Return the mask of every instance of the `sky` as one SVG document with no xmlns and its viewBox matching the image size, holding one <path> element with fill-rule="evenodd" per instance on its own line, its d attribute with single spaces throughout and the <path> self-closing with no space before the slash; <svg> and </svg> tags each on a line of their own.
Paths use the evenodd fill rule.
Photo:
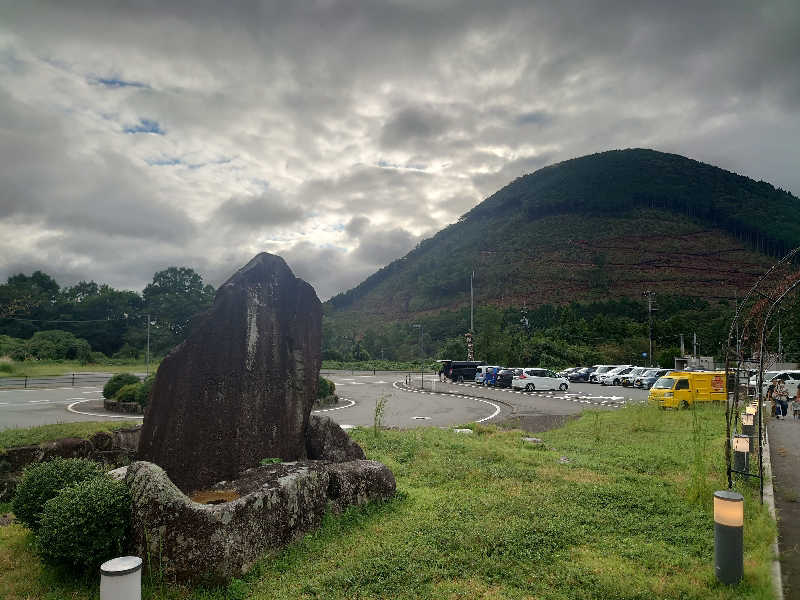
<svg viewBox="0 0 800 600">
<path fill-rule="evenodd" d="M 64 286 L 86 279 L 140 292 L 157 271 L 172 266 L 190 266 L 216 287 L 259 251 L 277 253 L 325 299 L 348 289 L 432 235 L 515 178 L 549 164 L 608 149 L 643 147 L 686 155 L 800 194 L 800 5 L 796 0 L 755 1 L 461 1 L 451 0 L 333 1 L 227 1 L 23 2 L 0 0 L 0 279 L 41 269 Z"/>
</svg>

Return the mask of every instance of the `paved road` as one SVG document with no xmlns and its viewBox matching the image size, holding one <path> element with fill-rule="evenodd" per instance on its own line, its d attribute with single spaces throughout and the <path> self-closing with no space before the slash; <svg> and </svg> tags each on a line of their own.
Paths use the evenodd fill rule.
<svg viewBox="0 0 800 600">
<path fill-rule="evenodd" d="M 414 374 L 408 387 L 403 384 L 406 373 L 378 372 L 374 375 L 361 373 L 331 372 L 325 374 L 337 384 L 337 393 L 343 400 L 332 410 L 314 411 L 329 416 L 342 425 L 373 426 L 376 401 L 382 397 L 387 400 L 382 425 L 403 428 L 426 426 L 447 426 L 476 421 L 491 423 L 515 415 L 574 415 L 587 408 L 616 408 L 627 402 L 637 402 L 647 397 L 644 391 L 619 388 L 603 388 L 597 385 L 573 384 L 568 392 L 541 392 L 527 393 L 483 388 L 469 384 L 441 384 L 430 373 L 424 377 L 424 388 L 420 388 L 420 374 Z M 66 386 L 56 379 L 52 389 L 0 390 L 0 428 L 21 427 L 63 422 L 112 419 L 111 415 L 103 417 L 97 403 L 84 401 L 100 398 L 101 386 Z M 135 419 L 132 414 L 125 419 Z"/>
</svg>

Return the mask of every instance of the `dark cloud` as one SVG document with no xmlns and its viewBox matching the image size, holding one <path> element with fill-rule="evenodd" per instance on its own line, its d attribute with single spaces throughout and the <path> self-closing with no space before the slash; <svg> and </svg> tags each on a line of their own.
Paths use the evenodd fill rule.
<svg viewBox="0 0 800 600">
<path fill-rule="evenodd" d="M 276 194 L 271 192 L 265 192 L 257 196 L 241 198 L 231 198 L 218 206 L 209 224 L 222 223 L 248 229 L 273 229 L 300 221 L 305 213 L 300 206 L 287 203 Z"/>
<path fill-rule="evenodd" d="M 325 297 L 352 286 L 516 177 L 550 163 L 610 148 L 647 147 L 681 153 L 800 193 L 795 145 L 800 129 L 800 5 L 794 0 L 735 0 L 644 2 L 414 0 L 395 2 L 285 2 L 145 1 L 134 4 L 76 2 L 14 3 L 3 10 L 0 33 L 0 278 L 19 265 L 141 290 L 154 271 L 174 264 L 194 265 L 216 286 L 260 249 L 286 254 Z"/>
</svg>

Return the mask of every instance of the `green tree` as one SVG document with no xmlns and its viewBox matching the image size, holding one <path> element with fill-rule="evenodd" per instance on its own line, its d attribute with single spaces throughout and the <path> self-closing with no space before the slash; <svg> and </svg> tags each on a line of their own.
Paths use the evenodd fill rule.
<svg viewBox="0 0 800 600">
<path fill-rule="evenodd" d="M 160 350 L 165 350 L 186 337 L 192 316 L 210 307 L 214 297 L 214 287 L 204 284 L 201 276 L 189 267 L 170 267 L 155 274 L 152 283 L 148 284 L 142 292 L 144 309 L 156 323 L 155 331 L 151 330 L 151 346 L 154 341 Z"/>
</svg>

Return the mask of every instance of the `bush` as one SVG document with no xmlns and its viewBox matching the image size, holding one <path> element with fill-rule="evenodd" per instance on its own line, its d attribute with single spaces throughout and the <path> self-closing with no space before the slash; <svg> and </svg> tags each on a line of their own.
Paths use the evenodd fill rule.
<svg viewBox="0 0 800 600">
<path fill-rule="evenodd" d="M 91 347 L 85 339 L 78 338 L 69 332 L 60 330 L 37 331 L 30 339 L 25 342 L 25 349 L 28 355 L 41 360 L 77 360 L 83 363 L 88 362 L 91 356 Z"/>
<path fill-rule="evenodd" d="M 57 495 L 46 502 L 36 541 L 38 552 L 45 561 L 87 571 L 94 570 L 107 560 L 125 553 L 127 544 L 131 514 L 131 498 L 127 487 L 124 482 L 102 475 L 65 488 Z"/>
<path fill-rule="evenodd" d="M 122 402 L 137 402 L 137 394 L 141 384 L 139 383 L 133 383 L 124 386 L 117 391 L 113 398 L 115 401 Z"/>
<path fill-rule="evenodd" d="M 108 399 L 113 398 L 122 387 L 131 384 L 138 384 L 140 381 L 137 376 L 129 373 L 121 373 L 113 376 L 109 380 L 105 385 L 103 389 L 103 396 Z"/>
<path fill-rule="evenodd" d="M 317 396 L 319 398 L 325 398 L 335 393 L 335 384 L 331 381 L 320 376 L 319 381 Z"/>
<path fill-rule="evenodd" d="M 17 488 L 12 504 L 12 509 L 18 520 L 34 531 L 38 529 L 42 511 L 46 502 L 55 496 L 62 488 L 84 480 L 96 477 L 104 472 L 102 465 L 86 459 L 69 459 L 57 458 L 53 460 L 32 466 L 25 469 L 22 479 Z"/>
<path fill-rule="evenodd" d="M 100 364 L 108 362 L 108 357 L 102 352 L 96 351 L 91 351 L 89 363 Z"/>
<path fill-rule="evenodd" d="M 15 370 L 14 369 L 13 365 L 9 363 L 0 363 L 0 373 L 11 373 Z"/>
<path fill-rule="evenodd" d="M 147 406 L 149 402 L 150 393 L 155 379 L 155 374 L 152 374 L 146 378 L 139 386 L 136 393 L 136 400 L 143 408 Z"/>
</svg>

